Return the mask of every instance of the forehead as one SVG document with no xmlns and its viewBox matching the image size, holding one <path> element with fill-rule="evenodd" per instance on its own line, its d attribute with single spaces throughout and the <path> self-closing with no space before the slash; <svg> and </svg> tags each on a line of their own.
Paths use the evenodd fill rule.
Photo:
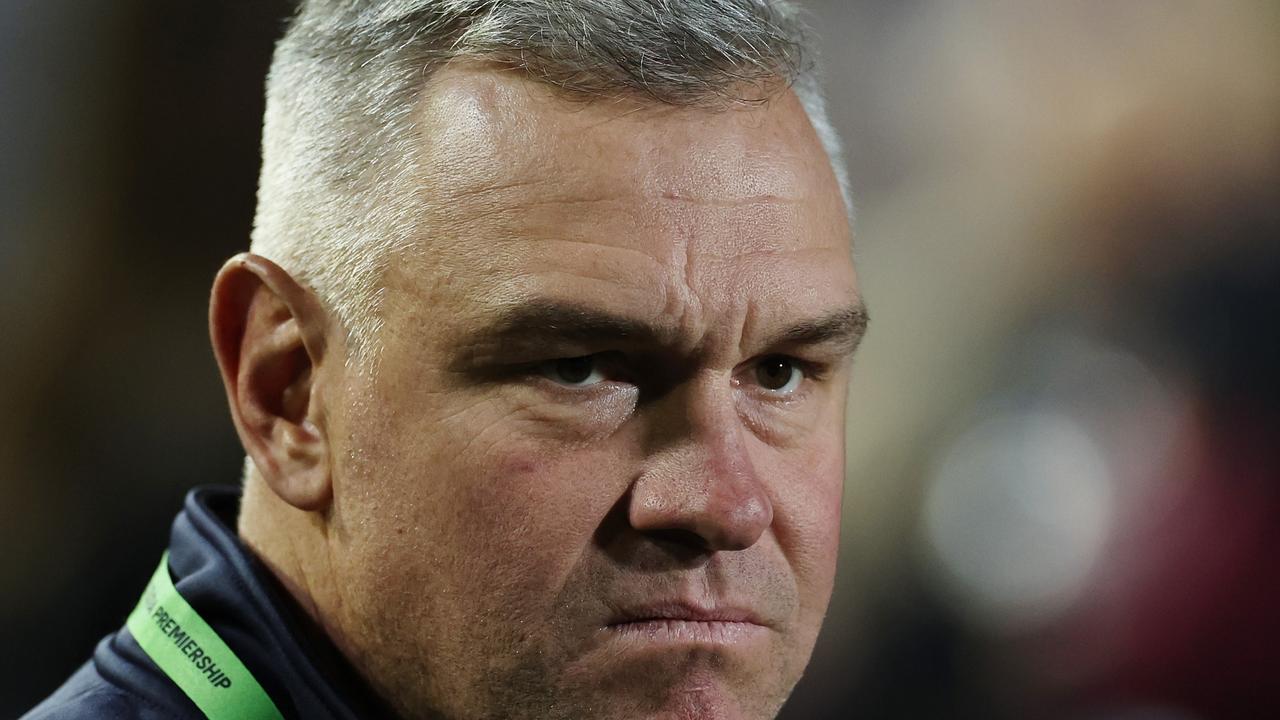
<svg viewBox="0 0 1280 720">
<path fill-rule="evenodd" d="M 690 200 L 743 201 L 767 198 L 793 199 L 834 178 L 808 119 L 793 92 L 782 92 L 769 104 L 735 106 L 723 109 L 669 106 L 623 97 L 582 101 L 568 98 L 551 87 L 509 72 L 464 65 L 446 67 L 431 78 L 418 116 L 424 137 L 424 158 L 449 175 L 452 192 L 482 191 L 502 185 L 502 178 L 549 181 L 568 186 L 584 182 L 594 189 L 679 197 Z"/>
<path fill-rule="evenodd" d="M 690 307 L 708 305 L 747 314 L 751 297 L 782 294 L 793 304 L 821 306 L 823 292 L 848 297 L 855 293 L 845 208 L 830 164 L 799 102 L 789 91 L 766 105 L 715 110 L 665 107 L 624 99 L 583 102 L 564 98 L 545 85 L 492 69 L 449 67 L 432 77 L 419 112 L 424 221 L 422 262 L 410 265 L 423 275 L 471 276 L 483 282 L 454 284 L 453 291 L 468 291 L 471 303 L 489 307 L 557 296 L 622 312 L 693 322 Z"/>
</svg>

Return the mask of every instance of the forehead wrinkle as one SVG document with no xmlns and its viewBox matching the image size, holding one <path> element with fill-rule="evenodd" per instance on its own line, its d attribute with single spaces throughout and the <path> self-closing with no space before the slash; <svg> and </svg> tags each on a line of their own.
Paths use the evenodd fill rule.
<svg viewBox="0 0 1280 720">
<path fill-rule="evenodd" d="M 701 260 L 730 261 L 748 259 L 774 259 L 810 255 L 821 255 L 836 254 L 840 260 L 845 260 L 849 251 L 847 243 L 843 248 L 839 245 L 834 244 L 814 247 L 779 247 L 775 245 L 760 247 L 733 248 L 726 252 L 715 252 L 711 249 L 702 249 L 698 252 Z"/>
<path fill-rule="evenodd" d="M 793 206 L 805 204 L 804 199 L 771 194 L 717 198 L 697 196 L 672 190 L 650 190 L 630 193 L 579 194 L 572 193 L 556 196 L 537 196 L 520 198 L 511 204 L 513 208 L 544 205 L 625 202 L 635 197 L 656 202 L 727 208 L 739 208 L 777 206 Z M 560 176 L 551 176 L 530 181 L 505 183 L 487 187 L 475 187 L 444 194 L 449 199 L 459 199 L 471 196 L 505 193 L 530 187 L 549 184 L 548 180 L 563 180 Z M 600 184 L 594 177 L 589 189 L 595 191 Z M 557 182 L 557 186 L 565 186 L 565 182 Z"/>
<path fill-rule="evenodd" d="M 436 190 L 435 194 L 446 199 L 453 200 L 502 192 L 506 192 L 538 185 L 542 183 L 542 178 L 531 178 L 522 180 L 508 180 L 504 182 L 496 182 L 492 184 L 481 184 L 474 186 L 451 186 Z"/>
<path fill-rule="evenodd" d="M 638 200 L 658 206 L 666 204 L 749 210 L 753 208 L 798 207 L 809 203 L 810 199 L 779 192 L 762 190 L 759 182 L 744 187 L 741 182 L 733 188 L 743 191 L 739 195 L 721 192 L 720 196 L 706 196 L 698 191 L 698 186 L 678 178 L 657 179 L 653 172 L 643 172 L 641 182 L 620 179 L 614 174 L 579 177 L 560 168 L 547 166 L 541 169 L 535 176 L 521 180 L 511 180 L 508 172 L 498 176 L 486 172 L 487 177 L 471 176 L 466 184 L 453 183 L 432 193 L 443 199 L 450 200 L 497 195 L 508 196 L 512 208 L 554 205 L 571 205 L 595 203 L 620 203 Z M 726 189 L 722 183 L 716 186 L 722 191 Z M 472 168 L 473 173 L 480 168 Z"/>
<path fill-rule="evenodd" d="M 667 190 L 660 193 L 661 200 L 678 203 L 682 203 L 700 206 L 736 208 L 754 206 L 785 205 L 797 205 L 803 203 L 803 199 L 787 197 L 769 193 L 739 197 L 721 198 L 705 198 L 682 193 L 678 191 Z"/>
</svg>

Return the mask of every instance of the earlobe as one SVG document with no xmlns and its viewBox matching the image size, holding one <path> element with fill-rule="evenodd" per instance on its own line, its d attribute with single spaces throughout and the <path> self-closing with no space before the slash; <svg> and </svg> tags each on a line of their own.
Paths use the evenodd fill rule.
<svg viewBox="0 0 1280 720">
<path fill-rule="evenodd" d="M 219 272 L 213 286 L 210 307 L 210 333 L 236 429 L 247 452 L 272 491 L 289 504 L 307 512 L 326 509 L 332 493 L 323 398 L 318 377 L 325 356 L 327 337 L 327 316 L 314 294 L 270 260 L 246 252 L 230 259 Z"/>
</svg>

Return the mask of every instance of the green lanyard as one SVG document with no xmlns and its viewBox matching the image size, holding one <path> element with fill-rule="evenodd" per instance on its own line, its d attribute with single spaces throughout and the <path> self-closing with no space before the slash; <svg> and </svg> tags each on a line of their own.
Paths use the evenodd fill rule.
<svg viewBox="0 0 1280 720">
<path fill-rule="evenodd" d="M 126 624 L 130 632 L 144 651 L 210 720 L 283 720 L 282 715 L 262 687 L 227 645 L 176 590 L 168 572 L 168 554 L 166 550 L 158 567 Z"/>
</svg>

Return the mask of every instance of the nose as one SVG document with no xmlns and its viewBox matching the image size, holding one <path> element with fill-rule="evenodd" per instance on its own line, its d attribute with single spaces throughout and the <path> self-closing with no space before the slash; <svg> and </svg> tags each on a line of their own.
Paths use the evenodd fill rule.
<svg viewBox="0 0 1280 720">
<path fill-rule="evenodd" d="M 747 451 L 745 432 L 730 399 L 728 408 L 715 409 L 713 398 L 688 397 L 680 417 L 664 416 L 654 422 L 667 421 L 665 437 L 668 441 L 632 486 L 626 513 L 631 527 L 646 535 L 691 546 L 701 551 L 742 550 L 753 546 L 772 523 L 774 508 Z M 680 432 L 671 432 L 676 425 L 682 426 Z"/>
</svg>

